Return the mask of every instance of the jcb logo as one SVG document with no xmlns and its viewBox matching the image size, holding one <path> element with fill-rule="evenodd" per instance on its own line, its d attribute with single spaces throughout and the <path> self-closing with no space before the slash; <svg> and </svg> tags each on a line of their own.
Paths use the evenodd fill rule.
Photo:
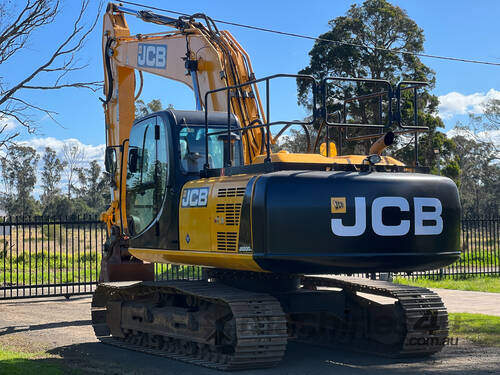
<svg viewBox="0 0 500 375">
<path fill-rule="evenodd" d="M 410 204 L 405 198 L 394 196 L 392 197 L 380 197 L 373 200 L 371 208 L 371 223 L 373 231 L 380 236 L 405 236 L 410 230 L 410 220 L 400 220 L 399 224 L 395 225 L 388 225 L 384 224 L 382 214 L 384 208 L 389 207 L 399 208 L 400 212 L 405 212 L 410 211 Z M 442 206 L 440 200 L 436 198 L 413 197 L 414 219 L 414 235 L 438 235 L 443 231 Z M 354 225 L 344 225 L 342 218 L 331 218 L 331 230 L 335 235 L 348 237 L 361 235 L 365 232 L 367 224 L 366 215 L 366 197 L 354 197 L 355 222 Z M 332 213 L 345 213 L 345 197 L 344 200 L 344 211 L 334 211 L 334 199 L 337 201 L 339 198 L 332 198 Z"/>
<path fill-rule="evenodd" d="M 139 43 L 138 46 L 137 65 L 142 67 L 157 68 L 166 68 L 167 49 L 167 45 L 147 44 L 143 43 Z"/>
<path fill-rule="evenodd" d="M 344 197 L 332 197 L 331 200 L 331 212 L 334 213 L 346 213 L 346 198 Z"/>
<path fill-rule="evenodd" d="M 184 190 L 181 203 L 181 207 L 185 208 L 186 207 L 203 207 L 207 206 L 209 189 L 208 187 L 203 187 L 201 188 L 188 188 Z"/>
</svg>

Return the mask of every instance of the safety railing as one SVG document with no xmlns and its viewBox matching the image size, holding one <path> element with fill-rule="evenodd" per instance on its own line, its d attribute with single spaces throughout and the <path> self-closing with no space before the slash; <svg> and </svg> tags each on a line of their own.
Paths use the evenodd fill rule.
<svg viewBox="0 0 500 375">
<path fill-rule="evenodd" d="M 330 128 L 339 127 L 339 151 L 341 152 L 343 142 L 365 140 L 380 137 L 381 133 L 349 137 L 346 129 L 376 129 L 385 130 L 394 129 L 396 134 L 415 133 L 415 165 L 418 165 L 418 132 L 427 131 L 428 127 L 418 125 L 418 89 L 424 87 L 428 83 L 415 81 L 403 81 L 394 86 L 388 80 L 357 78 L 333 77 L 326 77 L 320 83 L 313 77 L 309 75 L 291 74 L 278 74 L 239 84 L 212 90 L 205 93 L 205 129 L 206 133 L 205 142 L 206 154 L 205 170 L 209 168 L 209 147 L 208 136 L 226 134 L 230 141 L 232 132 L 244 133 L 254 129 L 265 129 L 265 162 L 270 162 L 271 144 L 271 126 L 278 125 L 284 125 L 277 136 L 281 135 L 289 126 L 300 125 L 307 131 L 306 127 L 320 121 L 319 136 L 324 125 L 326 129 L 326 155 L 330 156 Z M 271 121 L 270 88 L 270 81 L 279 78 L 290 78 L 309 81 L 312 94 L 312 114 L 304 120 L 275 120 Z M 262 123 L 240 127 L 231 126 L 233 98 L 241 98 L 246 97 L 241 90 L 245 87 L 251 87 L 263 82 L 265 83 L 265 111 L 261 115 Z M 331 98 L 329 87 L 332 82 L 337 82 L 358 84 L 371 84 L 382 86 L 382 91 L 337 100 L 342 103 L 342 110 L 338 110 L 331 114 L 328 110 L 328 102 Z M 212 95 L 221 92 L 226 92 L 227 98 L 227 129 L 209 133 L 208 118 L 209 101 Z M 355 102 L 361 103 L 374 98 L 378 100 L 378 123 L 373 124 L 352 122 L 348 121 L 349 115 L 348 105 Z M 401 108 L 402 92 L 411 90 L 413 94 L 413 124 L 404 124 L 402 120 Z M 228 150 L 225 154 L 224 167 L 232 166 L 233 158 L 228 145 Z M 336 122 L 330 119 L 335 116 L 339 119 Z M 322 97 L 319 103 L 318 97 Z M 313 151 L 317 145 L 317 139 Z M 384 107 L 386 112 L 384 117 Z"/>
<path fill-rule="evenodd" d="M 317 85 L 316 81 L 312 76 L 296 74 L 276 74 L 244 83 L 225 87 L 208 91 L 205 94 L 205 129 L 206 133 L 205 142 L 205 158 L 206 156 L 205 168 L 209 169 L 209 146 L 208 137 L 211 135 L 218 135 L 227 134 L 229 145 L 232 131 L 237 131 L 241 134 L 253 129 L 266 129 L 265 141 L 266 155 L 265 162 L 270 162 L 271 145 L 271 134 L 270 127 L 277 125 L 299 125 L 304 126 L 313 124 L 317 118 L 316 116 L 317 112 L 314 105 L 311 118 L 303 121 L 298 120 L 290 121 L 285 120 L 271 121 L 270 94 L 270 81 L 279 78 L 287 78 L 302 79 L 310 81 L 312 86 L 313 99 L 313 103 L 316 103 Z M 237 97 L 244 97 L 240 90 L 245 87 L 250 87 L 262 82 L 265 82 L 266 99 L 265 104 L 265 114 L 260 113 L 263 118 L 264 123 L 237 128 L 231 127 L 231 122 L 232 108 L 231 103 L 232 93 L 235 92 Z M 209 129 L 208 122 L 208 105 L 211 95 L 225 91 L 227 92 L 227 130 L 208 133 Z M 224 161 L 225 166 L 231 166 L 233 162 L 231 155 L 227 152 L 227 160 Z"/>
</svg>

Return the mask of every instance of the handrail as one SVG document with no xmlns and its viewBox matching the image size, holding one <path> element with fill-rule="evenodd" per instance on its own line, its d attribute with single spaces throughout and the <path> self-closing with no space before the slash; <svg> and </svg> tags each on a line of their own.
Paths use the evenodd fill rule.
<svg viewBox="0 0 500 375">
<path fill-rule="evenodd" d="M 294 124 L 299 125 L 312 125 L 317 119 L 316 105 L 317 81 L 311 75 L 295 74 L 276 74 L 269 76 L 252 80 L 244 83 L 220 88 L 205 92 L 205 103 L 208 103 L 208 97 L 212 94 L 223 91 L 227 91 L 227 116 L 228 120 L 227 127 L 227 131 L 208 133 L 208 105 L 205 105 L 205 151 L 206 151 L 204 168 L 209 170 L 209 152 L 208 135 L 222 134 L 227 132 L 228 140 L 228 146 L 229 152 L 226 152 L 224 166 L 232 166 L 232 161 L 230 143 L 231 131 L 243 132 L 253 129 L 262 128 L 266 128 L 266 155 L 265 162 L 271 162 L 270 151 L 270 144 L 271 140 L 270 135 L 270 126 L 281 124 L 286 125 Z M 290 78 L 310 80 L 312 84 L 313 100 L 313 111 L 311 119 L 307 121 L 293 120 L 295 121 L 285 121 L 283 120 L 270 122 L 270 81 L 277 78 Z M 266 122 L 262 124 L 250 126 L 245 126 L 238 129 L 231 129 L 231 90 L 235 90 L 247 86 L 254 85 L 261 82 L 265 82 L 266 90 L 266 111 L 265 118 Z"/>
<path fill-rule="evenodd" d="M 232 151 L 230 146 L 231 132 L 237 131 L 241 134 L 252 129 L 266 129 L 265 139 L 266 155 L 265 162 L 271 162 L 270 152 L 271 136 L 270 127 L 276 125 L 284 125 L 288 127 L 292 125 L 300 125 L 304 127 L 313 124 L 321 117 L 322 122 L 320 128 L 326 127 L 326 155 L 330 156 L 330 128 L 339 127 L 339 151 L 342 147 L 342 141 L 364 140 L 379 137 L 384 130 L 395 127 L 394 134 L 415 133 L 415 159 L 418 166 L 418 149 L 417 140 L 419 132 L 428 130 L 428 126 L 418 126 L 417 89 L 427 85 L 427 82 L 413 81 L 401 81 L 395 87 L 387 80 L 375 79 L 340 77 L 326 77 L 322 79 L 320 84 L 312 75 L 296 74 L 276 74 L 243 83 L 211 90 L 205 93 L 205 103 L 208 103 L 209 96 L 215 93 L 227 91 L 227 129 L 219 131 L 209 131 L 208 122 L 208 105 L 205 105 L 205 160 L 204 169 L 209 169 L 209 150 L 208 135 L 227 134 L 228 140 L 227 147 L 224 154 L 224 167 L 232 166 L 233 158 Z M 302 120 L 288 121 L 284 120 L 270 121 L 270 81 L 277 78 L 292 78 L 309 80 L 312 86 L 313 104 L 312 116 Z M 235 128 L 231 128 L 231 92 L 246 86 L 251 86 L 265 81 L 266 96 L 265 111 L 265 123 Z M 382 91 L 344 99 L 340 102 L 343 106 L 343 111 L 337 111 L 329 114 L 327 104 L 329 83 L 334 81 L 378 84 L 383 86 Z M 379 110 L 378 123 L 373 124 L 353 123 L 347 123 L 348 112 L 347 107 L 348 103 L 367 101 L 374 98 L 379 98 L 378 103 Z M 414 113 L 413 124 L 409 125 L 402 124 L 401 107 L 401 92 L 413 89 L 413 101 Z M 347 128 L 368 128 L 381 129 L 381 133 L 352 137 L 348 137 Z M 385 123 L 383 123 L 383 96 L 387 96 L 387 114 Z M 321 106 L 317 107 L 317 101 L 318 92 L 321 92 Z M 338 122 L 333 122 L 328 119 L 333 115 L 338 115 Z"/>
</svg>

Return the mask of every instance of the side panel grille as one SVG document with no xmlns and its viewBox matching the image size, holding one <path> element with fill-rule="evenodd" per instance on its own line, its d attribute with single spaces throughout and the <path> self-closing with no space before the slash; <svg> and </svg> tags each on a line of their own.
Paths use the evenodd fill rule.
<svg viewBox="0 0 500 375">
<path fill-rule="evenodd" d="M 240 187 L 236 188 L 233 187 L 229 188 L 222 188 L 218 189 L 217 197 L 239 197 L 244 196 L 245 192 L 245 187 Z"/>
<path fill-rule="evenodd" d="M 220 251 L 236 251 L 237 245 L 237 233 L 235 232 L 217 232 L 217 250 Z"/>
<path fill-rule="evenodd" d="M 224 224 L 227 225 L 235 226 L 239 225 L 240 214 L 241 210 L 241 203 L 223 203 L 216 205 L 216 213 L 225 215 Z"/>
</svg>

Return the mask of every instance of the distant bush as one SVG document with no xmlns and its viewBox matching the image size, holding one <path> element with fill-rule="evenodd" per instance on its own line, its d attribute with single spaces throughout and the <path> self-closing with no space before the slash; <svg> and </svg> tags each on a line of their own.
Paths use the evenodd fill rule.
<svg viewBox="0 0 500 375">
<path fill-rule="evenodd" d="M 64 242 L 66 238 L 66 231 L 63 225 L 59 224 L 47 224 L 42 226 L 42 233 L 44 238 L 50 240 Z"/>
</svg>

